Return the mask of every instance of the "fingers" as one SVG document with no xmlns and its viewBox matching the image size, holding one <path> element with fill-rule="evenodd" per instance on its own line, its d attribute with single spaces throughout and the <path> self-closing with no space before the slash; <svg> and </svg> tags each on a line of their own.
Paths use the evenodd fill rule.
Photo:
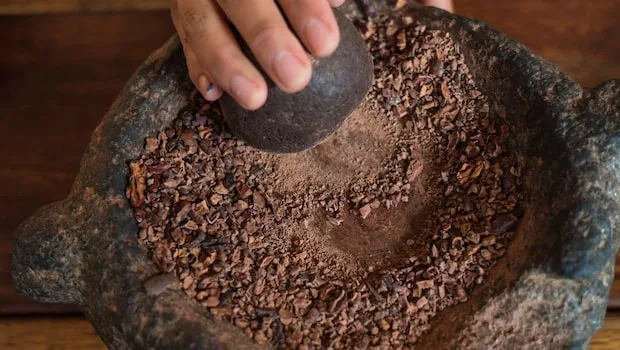
<svg viewBox="0 0 620 350">
<path fill-rule="evenodd" d="M 345 1 L 346 0 L 328 0 L 330 6 L 334 7 L 338 7 L 342 5 Z"/>
<path fill-rule="evenodd" d="M 228 16 L 246 42 L 259 63 L 274 82 L 282 90 L 289 93 L 298 92 L 306 86 L 310 80 L 311 68 L 308 56 L 299 42 L 289 29 L 278 8 L 273 0 L 216 0 L 222 9 Z"/>
<path fill-rule="evenodd" d="M 318 57 L 326 57 L 333 53 L 336 49 L 339 43 L 340 35 L 336 21 L 330 6 L 331 2 L 335 3 L 338 1 L 297 0 L 278 0 L 292 27 L 312 54 Z"/>
<path fill-rule="evenodd" d="M 191 47 L 190 49 L 188 44 L 184 49 L 186 59 L 190 78 L 198 90 L 199 90 L 206 100 L 211 101 L 215 101 L 221 97 L 224 91 L 218 86 L 214 84 L 212 79 L 202 70 L 199 62 Z"/>
<path fill-rule="evenodd" d="M 190 45 L 183 43 L 183 49 L 187 64 L 189 77 L 197 89 L 207 101 L 214 101 L 220 98 L 224 91 L 218 86 L 214 84 L 212 79 L 208 77 L 206 72 L 202 68 L 198 59 L 192 49 Z M 171 11 L 173 24 L 177 30 L 180 38 L 186 38 L 183 26 L 180 25 L 178 19 L 179 18 L 178 13 L 179 10 L 177 1 L 171 1 Z"/>
<path fill-rule="evenodd" d="M 212 0 L 178 0 L 171 7 L 174 24 L 182 39 L 190 74 L 195 85 L 207 99 L 216 99 L 221 95 L 220 88 L 227 92 L 243 107 L 251 110 L 256 109 L 263 105 L 266 99 L 267 89 L 266 84 L 260 73 L 245 56 L 240 49 L 223 16 Z"/>
<path fill-rule="evenodd" d="M 423 0 L 422 3 L 425 6 L 432 6 L 445 10 L 449 12 L 453 12 L 453 1 L 451 0 Z"/>
<path fill-rule="evenodd" d="M 324 57 L 334 52 L 340 41 L 338 26 L 330 6 L 340 6 L 345 0 L 277 0 L 291 26 L 302 42 L 297 39 L 289 27 L 276 3 L 272 0 L 171 0 L 171 12 L 174 25 L 182 41 L 190 78 L 196 87 L 207 100 L 213 101 L 219 98 L 224 91 L 231 95 L 241 106 L 250 110 L 259 108 L 266 100 L 267 86 L 259 71 L 242 52 L 226 20 L 227 16 L 247 43 L 257 61 L 280 89 L 290 93 L 298 92 L 306 86 L 310 80 L 312 70 L 309 58 L 302 43 L 313 56 Z"/>
</svg>

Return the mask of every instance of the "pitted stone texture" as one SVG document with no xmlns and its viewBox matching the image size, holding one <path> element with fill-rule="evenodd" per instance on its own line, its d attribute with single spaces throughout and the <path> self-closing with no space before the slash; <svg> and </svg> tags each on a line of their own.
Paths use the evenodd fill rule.
<svg viewBox="0 0 620 350">
<path fill-rule="evenodd" d="M 579 348 L 587 345 L 587 339 L 580 338 L 585 334 L 592 334 L 603 325 L 599 322 L 592 322 L 591 316 L 593 312 L 604 312 L 606 297 L 591 292 L 592 285 L 585 281 L 556 276 L 538 271 L 529 271 L 522 277 L 514 288 L 491 300 L 481 311 L 476 314 L 468 327 L 463 331 L 455 345 L 460 348 L 487 350 L 501 348 L 524 349 L 536 348 L 543 349 Z"/>
</svg>

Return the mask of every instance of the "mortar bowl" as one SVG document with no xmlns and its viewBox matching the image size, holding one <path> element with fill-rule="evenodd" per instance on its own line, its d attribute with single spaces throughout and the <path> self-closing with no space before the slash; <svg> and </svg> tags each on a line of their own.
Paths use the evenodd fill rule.
<svg viewBox="0 0 620 350">
<path fill-rule="evenodd" d="M 430 8 L 407 8 L 417 25 L 446 32 L 459 44 L 479 88 L 489 98 L 490 114 L 504 116 L 512 132 L 512 147 L 524 156 L 522 206 L 525 211 L 506 254 L 491 271 L 484 284 L 474 289 L 467 302 L 447 309 L 432 321 L 433 328 L 418 342 L 419 348 L 566 348 L 585 349 L 592 335 L 602 326 L 612 281 L 615 257 L 620 243 L 619 223 L 620 163 L 620 80 L 611 80 L 591 90 L 583 89 L 555 67 L 484 23 Z M 146 136 L 155 134 L 171 123 L 192 91 L 179 40 L 174 36 L 144 62 L 128 82 L 93 134 L 70 194 L 66 199 L 41 208 L 17 228 L 10 260 L 11 273 L 18 291 L 41 302 L 75 304 L 83 311 L 107 346 L 112 349 L 208 349 L 238 349 L 261 348 L 239 330 L 212 318 L 204 307 L 178 290 L 168 290 L 157 296 L 148 294 L 142 283 L 160 272 L 137 239 L 138 229 L 131 206 L 125 195 L 130 161 L 140 157 Z M 404 13 L 392 10 L 378 0 L 376 9 L 400 19 Z M 361 14 L 351 7 L 346 11 L 353 20 Z"/>
</svg>

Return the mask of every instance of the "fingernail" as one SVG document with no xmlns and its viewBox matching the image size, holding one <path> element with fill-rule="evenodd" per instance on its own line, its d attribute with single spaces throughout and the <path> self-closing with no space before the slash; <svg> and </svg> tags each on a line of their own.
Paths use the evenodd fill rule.
<svg viewBox="0 0 620 350">
<path fill-rule="evenodd" d="M 206 100 L 210 101 L 214 101 L 221 97 L 222 91 L 219 87 L 212 83 L 208 81 L 207 77 L 204 75 L 200 75 L 199 78 L 198 82 L 199 86 L 204 87 L 204 94 L 203 94 Z"/>
<path fill-rule="evenodd" d="M 222 94 L 222 89 L 212 83 L 209 83 L 206 87 L 206 99 L 209 101 L 214 101 L 220 98 Z"/>
<path fill-rule="evenodd" d="M 285 87 L 291 90 L 300 90 L 307 81 L 307 70 L 301 62 L 291 53 L 287 51 L 279 51 L 274 57 L 272 61 L 272 67 L 278 79 Z"/>
<path fill-rule="evenodd" d="M 247 107 L 252 107 L 255 98 L 255 92 L 257 87 L 253 84 L 246 78 L 240 75 L 234 75 L 231 79 L 230 91 L 233 96 L 239 103 L 244 105 Z"/>
<path fill-rule="evenodd" d="M 316 18 L 312 18 L 305 24 L 304 35 L 313 54 L 320 57 L 326 56 L 332 53 L 337 47 L 339 39 L 339 33 L 332 33 L 324 22 Z"/>
</svg>

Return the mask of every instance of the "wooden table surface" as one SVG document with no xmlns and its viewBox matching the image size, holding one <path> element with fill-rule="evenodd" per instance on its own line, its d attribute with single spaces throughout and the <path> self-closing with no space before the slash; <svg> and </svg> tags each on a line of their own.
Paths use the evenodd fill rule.
<svg viewBox="0 0 620 350">
<path fill-rule="evenodd" d="M 77 0 L 49 1 L 0 0 L 0 13 L 30 11 L 47 14 L 37 15 L 3 16 L 0 20 L 0 37 L 4 47 L 0 60 L 0 94 L 4 97 L 0 103 L 0 151 L 3 157 L 0 167 L 0 278 L 0 349 L 97 349 L 103 347 L 89 324 L 82 317 L 66 316 L 77 311 L 66 306 L 43 305 L 17 295 L 13 291 L 7 264 L 11 233 L 17 225 L 39 207 L 66 196 L 79 166 L 80 159 L 92 131 L 128 78 L 146 56 L 164 42 L 173 32 L 168 13 L 161 9 L 168 1 L 114 0 L 81 1 Z M 528 46 L 535 52 L 551 61 L 584 86 L 592 87 L 607 79 L 620 77 L 620 41 L 616 38 L 620 30 L 620 1 L 610 0 L 585 1 L 572 0 L 560 2 L 532 0 L 499 1 L 487 0 L 456 0 L 457 11 L 462 14 L 481 19 Z M 605 327 L 592 342 L 592 349 L 620 349 L 620 258 L 616 264 L 616 279 L 612 288 L 610 308 Z M 128 8 L 156 9 L 148 12 L 97 12 L 103 10 Z M 50 14 L 49 10 L 73 13 Z"/>
</svg>

